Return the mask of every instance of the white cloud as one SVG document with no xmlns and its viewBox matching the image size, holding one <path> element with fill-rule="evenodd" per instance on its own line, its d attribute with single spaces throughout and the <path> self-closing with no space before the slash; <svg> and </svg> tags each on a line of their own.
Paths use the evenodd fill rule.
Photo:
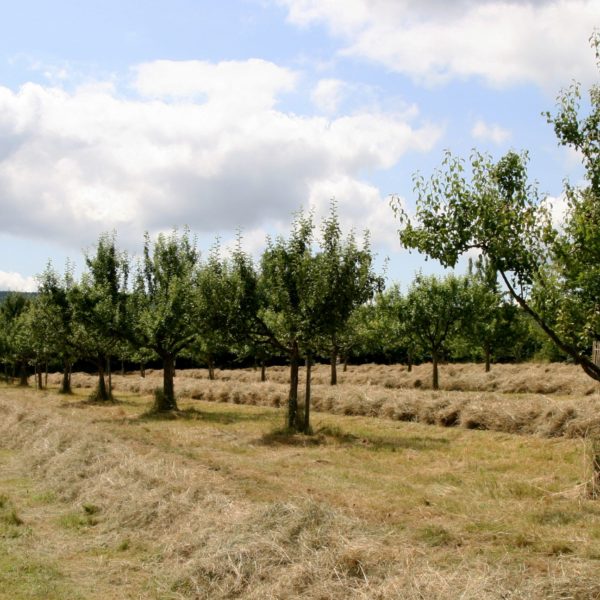
<svg viewBox="0 0 600 600">
<path fill-rule="evenodd" d="M 336 112 L 342 99 L 345 86 L 344 82 L 337 79 L 321 79 L 311 93 L 311 100 L 317 108 L 323 112 L 331 114 Z"/>
<path fill-rule="evenodd" d="M 37 290 L 37 285 L 35 279 L 32 277 L 25 277 L 19 273 L 0 271 L 0 290 L 9 291 L 14 291 L 31 292 Z"/>
<path fill-rule="evenodd" d="M 367 58 L 428 85 L 442 83 L 453 78 L 480 77 L 493 87 L 524 83 L 534 83 L 554 92 L 574 78 L 588 85 L 597 75 L 594 58 L 587 41 L 593 27 L 600 25 L 600 3 L 596 0 L 540 0 L 536 1 L 478 0 L 463 0 L 458 2 L 403 0 L 348 0 L 341 11 L 338 0 L 275 0 L 287 7 L 289 21 L 300 26 L 307 26 L 313 23 L 325 23 L 333 34 L 347 41 L 342 54 Z"/>
<path fill-rule="evenodd" d="M 231 230 L 239 226 L 252 231 L 267 221 L 289 220 L 290 213 L 305 204 L 318 182 L 347 179 L 366 194 L 372 193 L 360 182 L 364 170 L 390 168 L 407 152 L 428 152 L 441 136 L 441 127 L 426 123 L 414 124 L 415 113 L 361 112 L 332 119 L 302 116 L 276 109 L 277 97 L 293 87 L 296 74 L 266 61 L 249 60 L 244 63 L 174 63 L 167 60 L 143 65 L 135 70 L 137 91 L 153 98 L 125 99 L 112 84 L 87 85 L 72 91 L 28 83 L 17 92 L 0 87 L 0 230 L 18 236 L 59 239 L 71 247 L 89 246 L 100 232 L 115 229 L 127 245 L 138 245 L 142 230 L 157 231 L 186 223 L 201 234 Z M 202 79 L 186 82 L 186 75 L 203 71 Z"/>
<path fill-rule="evenodd" d="M 483 141 L 489 141 L 499 145 L 508 140 L 511 136 L 511 132 L 496 124 L 489 124 L 479 118 L 475 123 L 471 131 L 471 134 L 475 139 Z"/>
</svg>

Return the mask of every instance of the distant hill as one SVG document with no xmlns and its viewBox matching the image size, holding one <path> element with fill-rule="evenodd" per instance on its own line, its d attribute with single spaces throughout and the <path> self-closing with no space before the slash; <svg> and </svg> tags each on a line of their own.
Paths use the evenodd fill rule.
<svg viewBox="0 0 600 600">
<path fill-rule="evenodd" d="M 37 294 L 34 292 L 22 292 L 4 291 L 0 291 L 0 303 L 2 303 L 6 297 L 7 296 L 11 294 L 17 294 L 29 297 L 33 297 Z"/>
</svg>

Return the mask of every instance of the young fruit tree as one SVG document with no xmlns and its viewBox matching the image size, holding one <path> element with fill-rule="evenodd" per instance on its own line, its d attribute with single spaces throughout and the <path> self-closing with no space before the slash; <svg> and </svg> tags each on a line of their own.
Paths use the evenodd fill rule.
<svg viewBox="0 0 600 600">
<path fill-rule="evenodd" d="M 131 331 L 130 335 L 136 346 L 154 351 L 163 361 L 163 390 L 156 395 L 155 409 L 159 412 L 177 410 L 174 388 L 174 376 L 175 360 L 179 353 L 190 346 L 197 338 L 197 296 L 196 292 L 198 253 L 187 231 L 180 233 L 175 230 L 168 235 L 159 234 L 153 243 L 146 233 L 143 259 L 137 270 L 133 290 L 129 298 L 129 309 L 131 313 Z"/>
<path fill-rule="evenodd" d="M 536 188 L 527 179 L 527 155 L 510 152 L 495 163 L 489 156 L 474 152 L 469 160 L 470 176 L 465 175 L 465 161 L 447 153 L 441 166 L 428 181 L 418 174 L 415 178 L 416 214 L 411 218 L 396 199 L 391 203 L 401 223 L 400 238 L 402 244 L 438 260 L 446 267 L 453 267 L 461 255 L 472 249 L 480 250 L 498 273 L 511 296 L 555 344 L 593 379 L 600 380 L 600 367 L 590 356 L 591 343 L 600 339 L 600 146 L 598 142 L 600 118 L 600 85 L 591 87 L 589 115 L 581 116 L 579 85 L 574 85 L 559 96 L 559 107 L 556 116 L 546 115 L 553 125 L 560 144 L 575 148 L 581 154 L 586 174 L 586 185 L 579 187 L 567 186 L 565 192 L 569 207 L 560 228 L 553 227 L 547 202 L 539 200 Z M 556 299 L 555 317 L 548 319 L 532 300 L 533 286 Z M 600 34 L 595 34 L 592 38 L 600 68 Z"/>
</svg>

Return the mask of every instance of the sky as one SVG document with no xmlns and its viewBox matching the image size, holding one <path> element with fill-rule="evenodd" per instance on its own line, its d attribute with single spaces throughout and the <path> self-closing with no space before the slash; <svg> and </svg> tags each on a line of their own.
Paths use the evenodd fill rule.
<svg viewBox="0 0 600 600">
<path fill-rule="evenodd" d="M 144 236 L 188 225 L 204 250 L 218 237 L 226 248 L 241 229 L 246 250 L 258 257 L 268 235 L 286 234 L 296 210 L 313 210 L 317 223 L 334 197 L 345 231 L 369 229 L 379 267 L 388 259 L 388 277 L 407 285 L 417 270 L 440 272 L 439 266 L 401 248 L 389 197 L 398 196 L 408 212 L 414 211 L 413 173 L 429 175 L 441 162 L 445 149 L 466 158 L 474 147 L 497 159 L 510 150 L 529 150 L 529 175 L 560 212 L 563 180 L 580 183 L 583 171 L 576 152 L 559 146 L 541 111 L 555 110 L 558 92 L 576 80 L 586 89 L 599 78 L 588 37 L 600 24 L 599 0 L 287 0 L 86 0 L 22 0 L 3 3 L 0 24 L 0 289 L 31 290 L 49 260 L 61 271 L 68 259 L 79 268 L 102 232 L 116 231 L 119 245 L 133 255 L 139 254 Z"/>
</svg>

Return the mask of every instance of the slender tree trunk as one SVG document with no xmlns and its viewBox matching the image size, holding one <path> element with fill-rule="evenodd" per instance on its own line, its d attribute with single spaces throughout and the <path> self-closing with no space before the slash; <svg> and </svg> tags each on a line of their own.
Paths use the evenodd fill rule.
<svg viewBox="0 0 600 600">
<path fill-rule="evenodd" d="M 207 359 L 208 368 L 209 374 L 209 380 L 213 381 L 215 378 L 214 367 L 214 363 L 211 355 L 209 355 Z"/>
<path fill-rule="evenodd" d="M 311 378 L 312 360 L 310 354 L 306 358 L 306 372 L 305 395 L 304 420 L 303 429 L 303 434 L 310 434 L 310 413 L 311 391 Z"/>
<path fill-rule="evenodd" d="M 44 387 L 47 388 L 48 386 L 48 363 L 46 360 L 44 368 Z"/>
<path fill-rule="evenodd" d="M 343 360 L 343 371 L 344 373 L 347 372 L 348 362 L 348 356 L 346 355 L 344 355 Z"/>
<path fill-rule="evenodd" d="M 142 361 L 139 366 L 140 373 L 140 377 L 143 378 L 145 378 L 145 365 Z"/>
<path fill-rule="evenodd" d="M 65 394 L 72 394 L 71 379 L 71 366 L 68 361 L 64 361 L 63 366 L 63 375 L 60 389 L 58 393 Z"/>
<path fill-rule="evenodd" d="M 163 395 L 157 395 L 155 409 L 159 412 L 164 412 L 173 410 L 177 410 L 177 406 L 175 398 L 174 387 L 174 374 L 175 366 L 174 357 L 169 354 L 163 355 Z"/>
<path fill-rule="evenodd" d="M 107 357 L 106 362 L 106 368 L 108 376 L 108 391 L 109 399 L 112 399 L 112 392 L 113 388 L 112 383 L 112 375 L 110 357 Z"/>
<path fill-rule="evenodd" d="M 432 351 L 432 361 L 433 369 L 432 386 L 433 390 L 439 390 L 439 382 L 438 365 L 439 359 L 437 351 Z"/>
<path fill-rule="evenodd" d="M 20 363 L 19 380 L 19 386 L 23 387 L 27 387 L 29 385 L 28 380 L 27 366 L 25 361 L 21 361 Z"/>
<path fill-rule="evenodd" d="M 334 350 L 331 355 L 331 360 L 330 358 L 331 366 L 331 370 L 330 385 L 334 386 L 337 385 L 337 352 Z"/>
<path fill-rule="evenodd" d="M 266 367 L 264 359 L 262 362 L 261 360 L 261 382 L 265 382 L 266 380 Z"/>
<path fill-rule="evenodd" d="M 412 372 L 413 363 L 412 360 L 412 354 L 410 350 L 408 350 L 407 353 L 407 369 L 409 373 Z"/>
<path fill-rule="evenodd" d="M 98 380 L 96 398 L 99 401 L 108 401 L 109 397 L 106 385 L 105 376 L 105 371 L 104 362 L 101 358 L 97 360 Z"/>
<path fill-rule="evenodd" d="M 124 361 L 125 360 L 121 359 L 121 376 L 124 376 L 125 374 L 125 368 Z"/>
<path fill-rule="evenodd" d="M 490 372 L 491 366 L 491 353 L 490 348 L 488 344 L 486 344 L 484 349 L 485 355 L 485 373 Z"/>
<path fill-rule="evenodd" d="M 36 363 L 36 367 L 37 387 L 40 391 L 44 388 L 43 381 L 43 374 L 41 366 L 39 363 Z"/>
<path fill-rule="evenodd" d="M 290 386 L 288 402 L 288 428 L 292 430 L 297 430 L 298 396 L 299 372 L 299 351 L 297 343 L 294 340 L 290 357 Z"/>
</svg>

